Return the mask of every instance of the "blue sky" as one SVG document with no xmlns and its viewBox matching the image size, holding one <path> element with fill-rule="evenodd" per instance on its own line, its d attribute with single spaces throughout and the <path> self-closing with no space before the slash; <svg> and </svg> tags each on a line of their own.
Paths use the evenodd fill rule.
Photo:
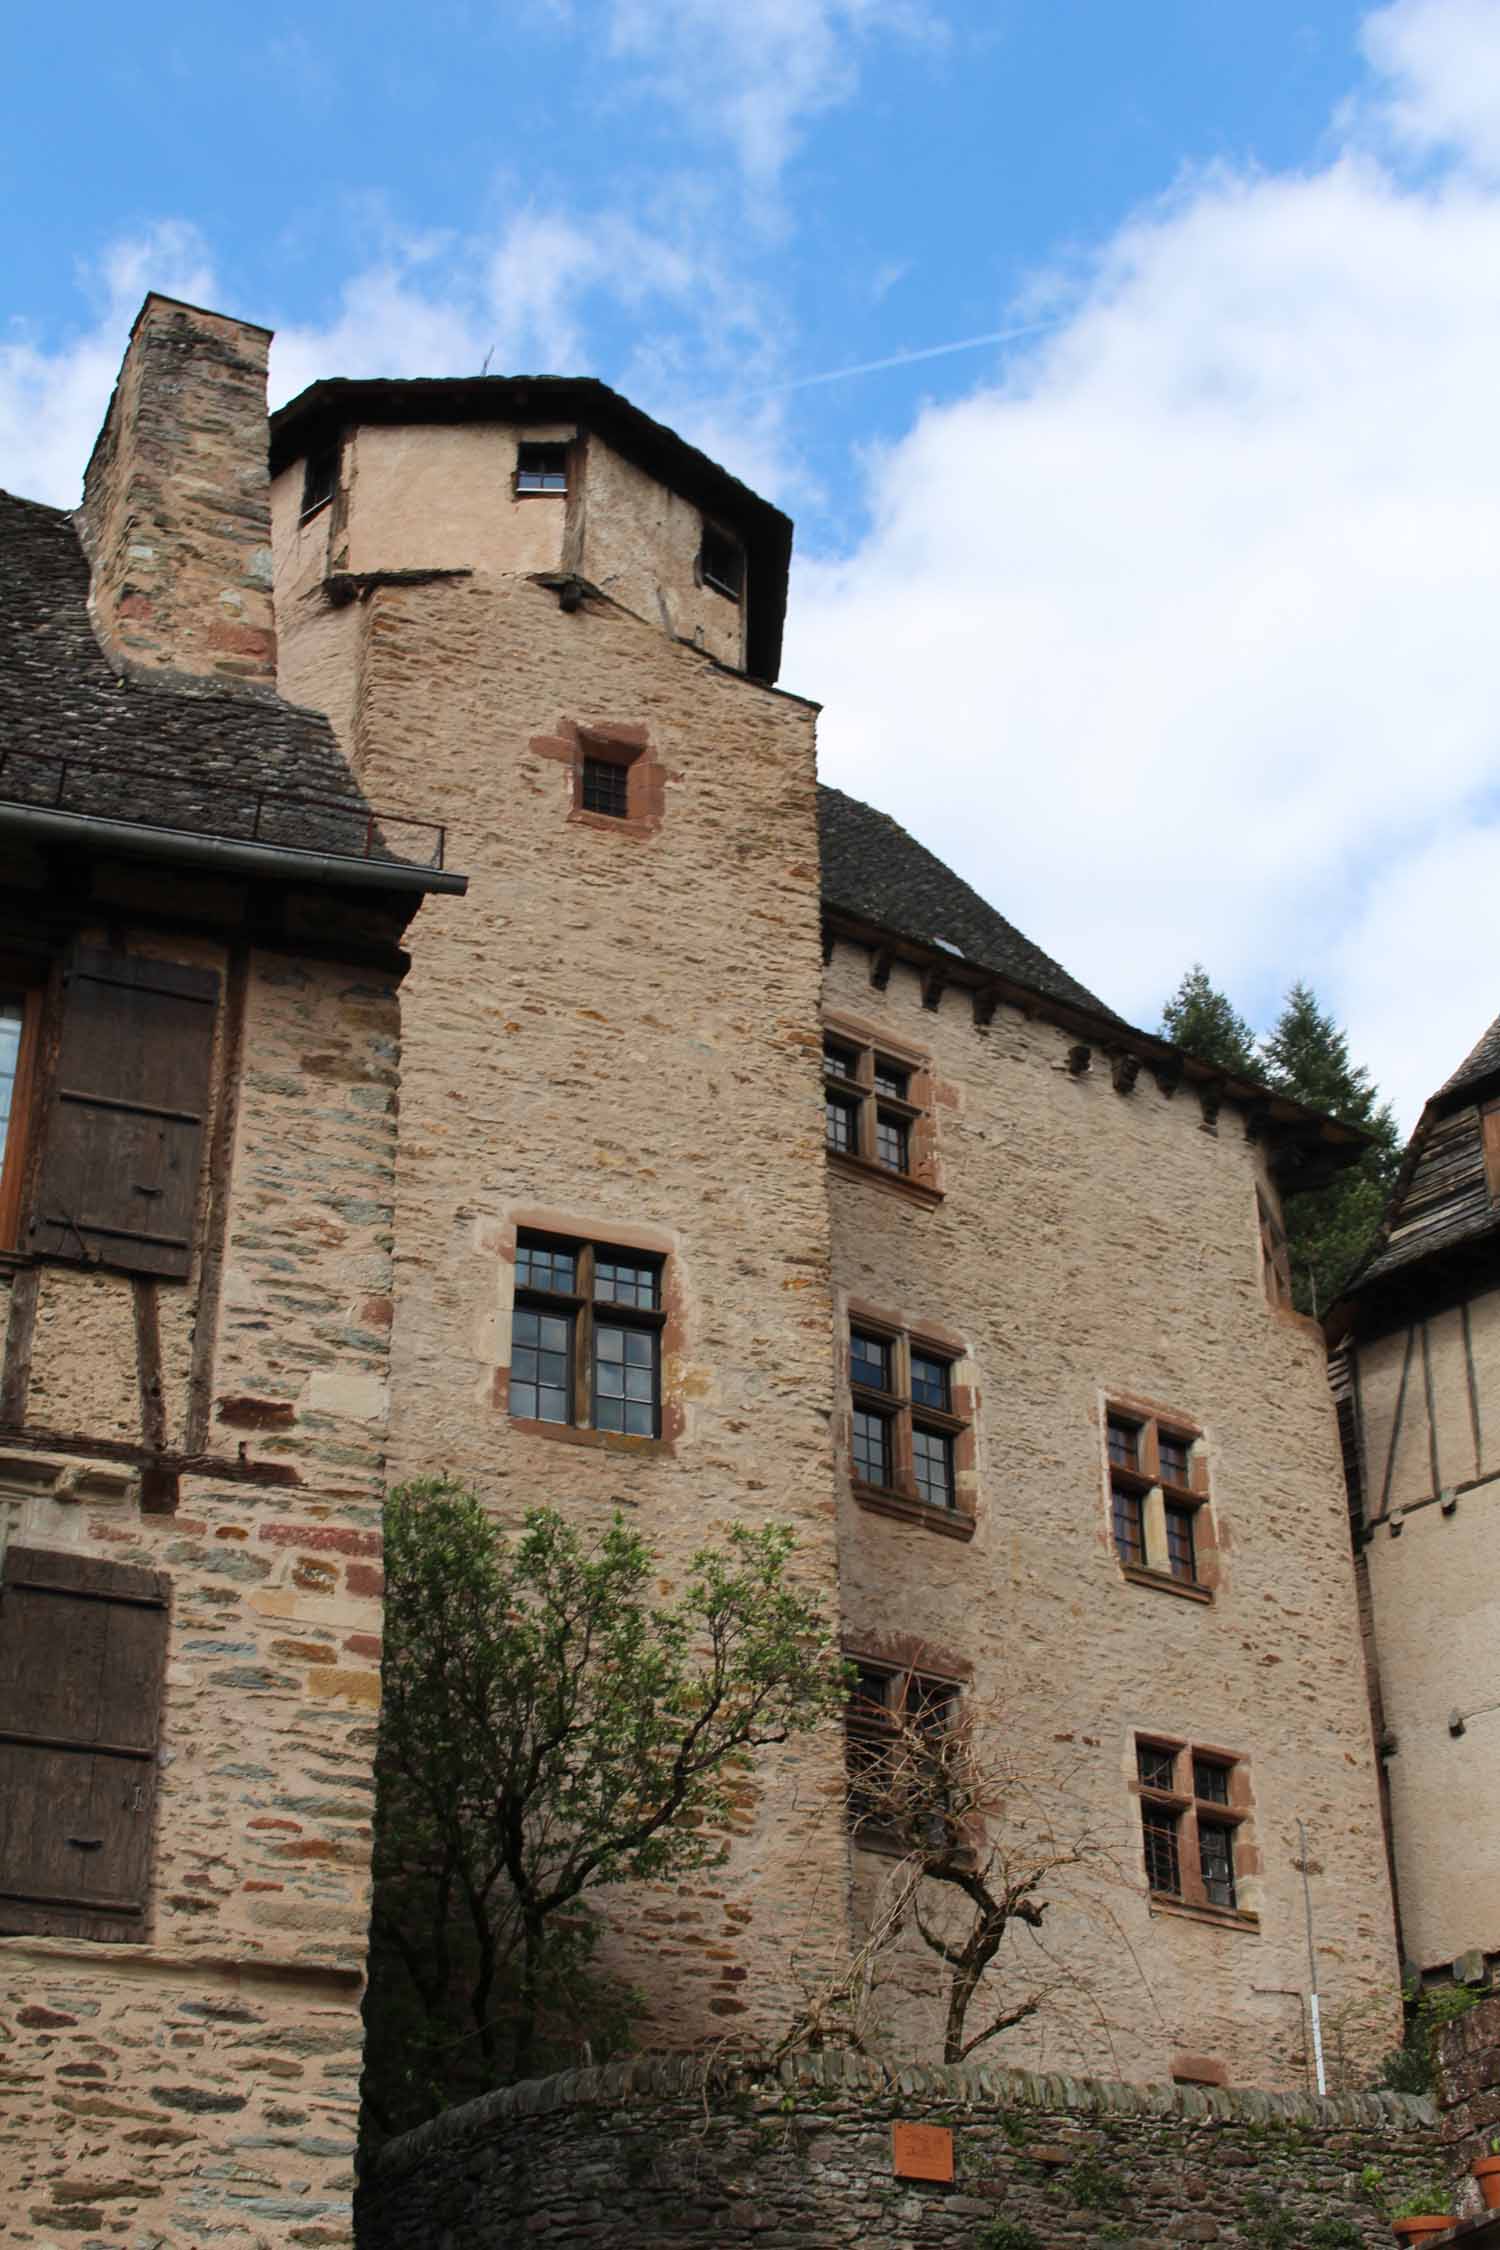
<svg viewBox="0 0 1500 2250">
<path fill-rule="evenodd" d="M 425 10 L 333 0 L 320 11 L 74 8 L 67 48 L 35 7 L 10 41 L 5 320 L 0 329 L 0 482 L 70 505 L 134 306 L 154 285 L 276 326 L 275 394 L 324 374 L 584 370 L 613 381 L 789 507 L 799 531 L 786 683 L 823 700 L 824 773 L 896 814 L 1115 1005 L 1144 1021 L 1198 955 L 1258 1022 L 1301 974 L 1333 1005 L 1407 1119 L 1500 1007 L 1491 902 L 1500 883 L 1495 630 L 1500 583 L 1500 0 L 1148 0 L 765 0 L 752 12 L 699 0 L 434 0 Z"/>
</svg>

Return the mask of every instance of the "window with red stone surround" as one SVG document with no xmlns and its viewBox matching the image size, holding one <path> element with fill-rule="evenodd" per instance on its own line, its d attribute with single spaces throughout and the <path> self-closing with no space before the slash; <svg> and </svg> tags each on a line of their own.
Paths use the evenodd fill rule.
<svg viewBox="0 0 1500 2250">
<path fill-rule="evenodd" d="M 1210 1504 L 1207 1457 L 1200 1429 L 1184 1417 L 1145 1401 L 1114 1393 L 1104 1401 L 1103 1426 L 1110 1536 L 1122 1571 L 1128 1579 L 1201 1601 L 1211 1601 L 1218 1577 L 1218 1555 Z"/>
<path fill-rule="evenodd" d="M 863 1506 L 961 1539 L 973 1536 L 975 1504 L 974 1399 L 962 1344 L 950 1335 L 907 1328 L 861 1305 L 850 1304 L 847 1337 L 847 1368 L 850 1402 L 848 1453 L 852 1495 Z"/>
<path fill-rule="evenodd" d="M 569 1223 L 564 1214 L 538 1211 L 517 1214 L 509 1364 L 496 1370 L 492 1398 L 518 1430 L 580 1446 L 668 1455 L 682 1428 L 682 1398 L 668 1378 L 682 1345 L 676 1266 L 663 1237 L 649 1230 L 611 1229 L 612 1239 Z"/>
<path fill-rule="evenodd" d="M 911 1730 L 905 1741 L 948 1733 L 958 1721 L 962 1688 L 955 1681 L 876 1660 L 851 1657 L 855 1675 L 845 1714 L 848 1824 L 857 1842 L 866 1848 L 904 1853 L 910 1842 L 881 1824 L 874 1807 L 891 1792 L 891 1759 L 903 1728 Z"/>
<path fill-rule="evenodd" d="M 933 1095 L 930 1059 L 847 1019 L 829 1018 L 824 1027 L 825 1143 L 831 1164 L 931 1201 L 938 1191 L 933 1126 Z"/>
<path fill-rule="evenodd" d="M 1144 1870 L 1153 1907 L 1190 1913 L 1231 1926 L 1257 1927 L 1259 1917 L 1244 1905 L 1243 1884 L 1260 1870 L 1249 1829 L 1252 1807 L 1248 1763 L 1234 1751 L 1139 1733 L 1134 1736 L 1135 1776 L 1131 1787 L 1139 1802 Z"/>
<path fill-rule="evenodd" d="M 666 769 L 651 749 L 647 728 L 638 725 L 603 721 L 582 723 L 562 718 L 556 735 L 531 738 L 532 753 L 564 764 L 570 775 L 569 823 L 640 840 L 656 833 L 661 826 L 665 807 Z"/>
</svg>

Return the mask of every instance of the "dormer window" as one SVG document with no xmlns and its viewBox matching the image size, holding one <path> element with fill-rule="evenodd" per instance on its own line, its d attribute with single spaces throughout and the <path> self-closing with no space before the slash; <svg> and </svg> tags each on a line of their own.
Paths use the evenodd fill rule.
<svg viewBox="0 0 1500 2250">
<path fill-rule="evenodd" d="M 702 582 L 730 600 L 738 602 L 744 597 L 745 559 L 743 547 L 731 534 L 710 523 L 704 522 L 699 567 Z"/>
<path fill-rule="evenodd" d="M 304 521 L 333 499 L 338 489 L 340 465 L 340 445 L 336 440 L 309 453 L 305 461 L 301 516 Z"/>
<path fill-rule="evenodd" d="M 517 494 L 565 494 L 567 489 L 567 464 L 568 446 L 564 443 L 527 442 L 518 445 L 515 487 Z"/>
</svg>

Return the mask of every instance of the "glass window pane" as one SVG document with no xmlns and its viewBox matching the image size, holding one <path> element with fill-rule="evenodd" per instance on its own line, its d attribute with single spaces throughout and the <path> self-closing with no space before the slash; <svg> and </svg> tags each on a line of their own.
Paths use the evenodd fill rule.
<svg viewBox="0 0 1500 2250">
<path fill-rule="evenodd" d="M 648 1332 L 632 1330 L 625 1332 L 626 1351 L 625 1356 L 628 1363 L 640 1366 L 655 1367 L 656 1344 L 654 1335 Z"/>
<path fill-rule="evenodd" d="M 931 1504 L 945 1507 L 953 1505 L 954 1489 L 952 1438 L 915 1427 L 913 1431 L 913 1461 L 916 1485 L 920 1496 Z"/>
<path fill-rule="evenodd" d="M 1108 1447 L 1109 1459 L 1113 1465 L 1140 1470 L 1140 1427 L 1111 1416 L 1108 1422 Z"/>
<path fill-rule="evenodd" d="M 1153 1803 L 1142 1806 L 1145 1869 L 1151 1889 L 1172 1896 L 1181 1896 L 1181 1883 L 1178 1847 L 1179 1814 Z"/>
<path fill-rule="evenodd" d="M 623 1399 L 596 1394 L 594 1405 L 595 1427 L 602 1430 L 623 1431 L 625 1424 L 625 1409 Z"/>
<path fill-rule="evenodd" d="M 554 1316 L 540 1316 L 538 1328 L 538 1340 L 545 1350 L 556 1352 L 567 1352 L 571 1338 L 571 1322 Z"/>
<path fill-rule="evenodd" d="M 1118 1554 L 1122 1562 L 1137 1567 L 1144 1566 L 1145 1556 L 1142 1501 L 1140 1495 L 1115 1487 L 1112 1494 L 1113 1533 Z"/>
<path fill-rule="evenodd" d="M 911 1357 L 912 1401 L 947 1411 L 950 1406 L 950 1372 L 948 1363 L 913 1350 Z"/>
<path fill-rule="evenodd" d="M 1230 1826 L 1199 1820 L 1198 1827 L 1200 1869 L 1205 1892 L 1210 1902 L 1223 1907 L 1234 1908 L 1237 1902 L 1233 1858 L 1233 1830 Z"/>
<path fill-rule="evenodd" d="M 646 1436 L 657 1435 L 657 1404 L 658 1339 L 654 1331 L 621 1328 L 600 1322 L 595 1326 L 594 1410 L 596 1427 Z"/>
<path fill-rule="evenodd" d="M 874 1083 L 877 1093 L 902 1101 L 907 1100 L 911 1074 L 907 1070 L 877 1057 L 874 1066 Z"/>
<path fill-rule="evenodd" d="M 624 763 L 585 754 L 583 762 L 581 796 L 583 809 L 616 818 L 625 818 L 628 812 L 628 766 Z"/>
<path fill-rule="evenodd" d="M 857 1072 L 857 1057 L 854 1050 L 835 1041 L 826 1040 L 824 1044 L 824 1062 L 825 1074 L 849 1080 L 855 1079 Z"/>
<path fill-rule="evenodd" d="M 1160 1476 L 1164 1481 L 1186 1487 L 1190 1485 L 1190 1443 L 1185 1439 L 1160 1432 L 1158 1442 Z"/>
<path fill-rule="evenodd" d="M 1193 1763 L 1194 1795 L 1204 1801 L 1226 1805 L 1230 1803 L 1230 1768 L 1223 1763 L 1195 1756 Z"/>
<path fill-rule="evenodd" d="M 851 1332 L 850 1345 L 851 1379 L 855 1384 L 883 1392 L 890 1391 L 890 1348 L 888 1342 L 859 1332 Z"/>
<path fill-rule="evenodd" d="M 852 1447 L 854 1476 L 861 1481 L 881 1487 L 889 1485 L 890 1469 L 889 1426 L 884 1417 L 856 1410 L 853 1416 L 853 1434 Z"/>
<path fill-rule="evenodd" d="M 857 1153 L 857 1104 L 851 1100 L 829 1094 L 825 1099 L 825 1140 L 828 1148 L 843 1153 Z"/>
<path fill-rule="evenodd" d="M 1196 1583 L 1196 1561 L 1193 1510 L 1169 1507 L 1165 1511 L 1169 1565 L 1172 1576 L 1182 1582 Z"/>
<path fill-rule="evenodd" d="M 648 1366 L 629 1365 L 624 1369 L 625 1381 L 625 1395 L 630 1399 L 651 1401 L 654 1395 L 654 1379 L 652 1369 Z"/>
<path fill-rule="evenodd" d="M 625 1330 L 600 1324 L 595 1330 L 595 1348 L 596 1358 L 601 1361 L 623 1361 L 625 1356 Z"/>
<path fill-rule="evenodd" d="M 1170 1791 L 1174 1785 L 1176 1753 L 1169 1748 L 1152 1744 L 1142 1743 L 1137 1745 L 1137 1761 L 1139 1778 L 1144 1785 Z"/>
<path fill-rule="evenodd" d="M 623 1366 L 601 1358 L 596 1370 L 596 1387 L 600 1397 L 621 1397 L 625 1394 L 624 1370 Z"/>
<path fill-rule="evenodd" d="M 655 1433 L 654 1408 L 652 1404 L 628 1400 L 625 1406 L 625 1427 L 628 1433 L 652 1437 Z"/>
<path fill-rule="evenodd" d="M 657 1302 L 657 1267 L 602 1254 L 596 1261 L 594 1294 L 596 1302 L 613 1302 L 645 1309 L 655 1309 Z"/>
<path fill-rule="evenodd" d="M 878 1111 L 876 1130 L 876 1156 L 881 1165 L 894 1172 L 905 1173 L 909 1168 L 909 1134 L 906 1121 Z"/>
<path fill-rule="evenodd" d="M 573 1250 L 549 1244 L 522 1240 L 517 1247 L 517 1286 L 571 1294 L 575 1287 L 576 1259 Z"/>
</svg>

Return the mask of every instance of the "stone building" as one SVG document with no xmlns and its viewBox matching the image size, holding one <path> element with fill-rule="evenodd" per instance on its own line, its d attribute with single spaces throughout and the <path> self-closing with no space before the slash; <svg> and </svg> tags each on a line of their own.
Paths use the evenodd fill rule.
<svg viewBox="0 0 1500 2250">
<path fill-rule="evenodd" d="M 1489 1581 L 1495 1555 L 1500 1447 L 1494 1404 L 1500 1380 L 1500 1027 L 1498 1020 L 1427 1104 L 1405 1155 L 1381 1233 L 1330 1316 L 1359 1577 L 1366 1614 L 1404 1958 L 1423 1978 L 1487 1984 L 1500 1961 L 1500 1825 L 1493 1810 L 1500 1767 L 1500 1662 Z"/>
<path fill-rule="evenodd" d="M 401 934 L 426 896 L 462 887 L 437 865 L 438 829 L 375 823 L 325 719 L 276 695 L 264 444 L 265 332 L 152 299 L 141 313 L 78 515 L 0 499 L 5 649 L 0 665 L 0 2175 L 0 2242 L 346 2242 L 360 2058 L 372 1747 L 378 1676 Z"/>
<path fill-rule="evenodd" d="M 1006 2042 L 1004 2060 L 1208 2083 L 1302 2085 L 1307 1941 L 1297 1822 L 1306 1822 L 1322 1986 L 1355 2070 L 1395 2038 L 1395 1949 L 1357 1611 L 1321 1334 L 1286 1305 L 1278 1202 L 1356 1151 L 1352 1134 L 1131 1029 L 883 815 L 815 782 L 814 706 L 775 687 L 792 528 L 780 513 L 599 383 L 551 378 L 319 383 L 271 419 L 267 573 L 260 330 L 148 300 L 77 522 L 12 503 L 20 637 L 12 722 L 35 765 L 0 765 L 0 832 L 26 878 L 10 1017 L 36 1066 L 13 1105 L 26 1161 L 6 1175 L 11 1321 L 0 1422 L 18 1553 L 145 1570 L 169 1621 L 152 1876 L 130 1927 L 40 1932 L 0 1904 L 0 1959 L 27 1981 L 7 2010 L 5 2121 L 42 2211 L 138 2182 L 135 2148 L 171 2151 L 157 2175 L 246 2208 L 224 2240 L 337 2240 L 355 2062 L 383 1482 L 446 1467 L 507 1521 L 544 1499 L 595 1525 L 623 1507 L 677 1573 L 694 1547 L 736 1519 L 792 1524 L 801 1572 L 835 1604 L 862 1684 L 850 1740 L 867 1746 L 900 1707 L 957 1713 L 1024 1761 L 1068 1759 L 1070 1800 L 1114 1854 L 1116 1880 L 1055 1910 L 1046 1937 L 1084 1998 Z M 756 1775 L 726 1868 L 620 1915 L 619 1963 L 649 1993 L 656 2042 L 779 2029 L 801 1989 L 848 1957 L 889 1860 L 847 1813 L 843 1739 L 796 1743 Z M 171 1267 L 105 1255 L 100 1206 L 50 1192 L 71 1070 L 65 979 L 98 955 L 180 963 L 214 1026 L 200 1092 L 153 1090 L 175 1160 Z M 931 2054 L 936 1997 L 925 1961 L 907 1955 L 877 1999 L 890 2042 Z M 469 888 L 442 874 L 414 808 L 440 822 Z M 126 1190 L 132 1173 L 86 1137 L 79 1157 Z M 163 2240 L 201 2223 L 153 2205 Z"/>
</svg>

